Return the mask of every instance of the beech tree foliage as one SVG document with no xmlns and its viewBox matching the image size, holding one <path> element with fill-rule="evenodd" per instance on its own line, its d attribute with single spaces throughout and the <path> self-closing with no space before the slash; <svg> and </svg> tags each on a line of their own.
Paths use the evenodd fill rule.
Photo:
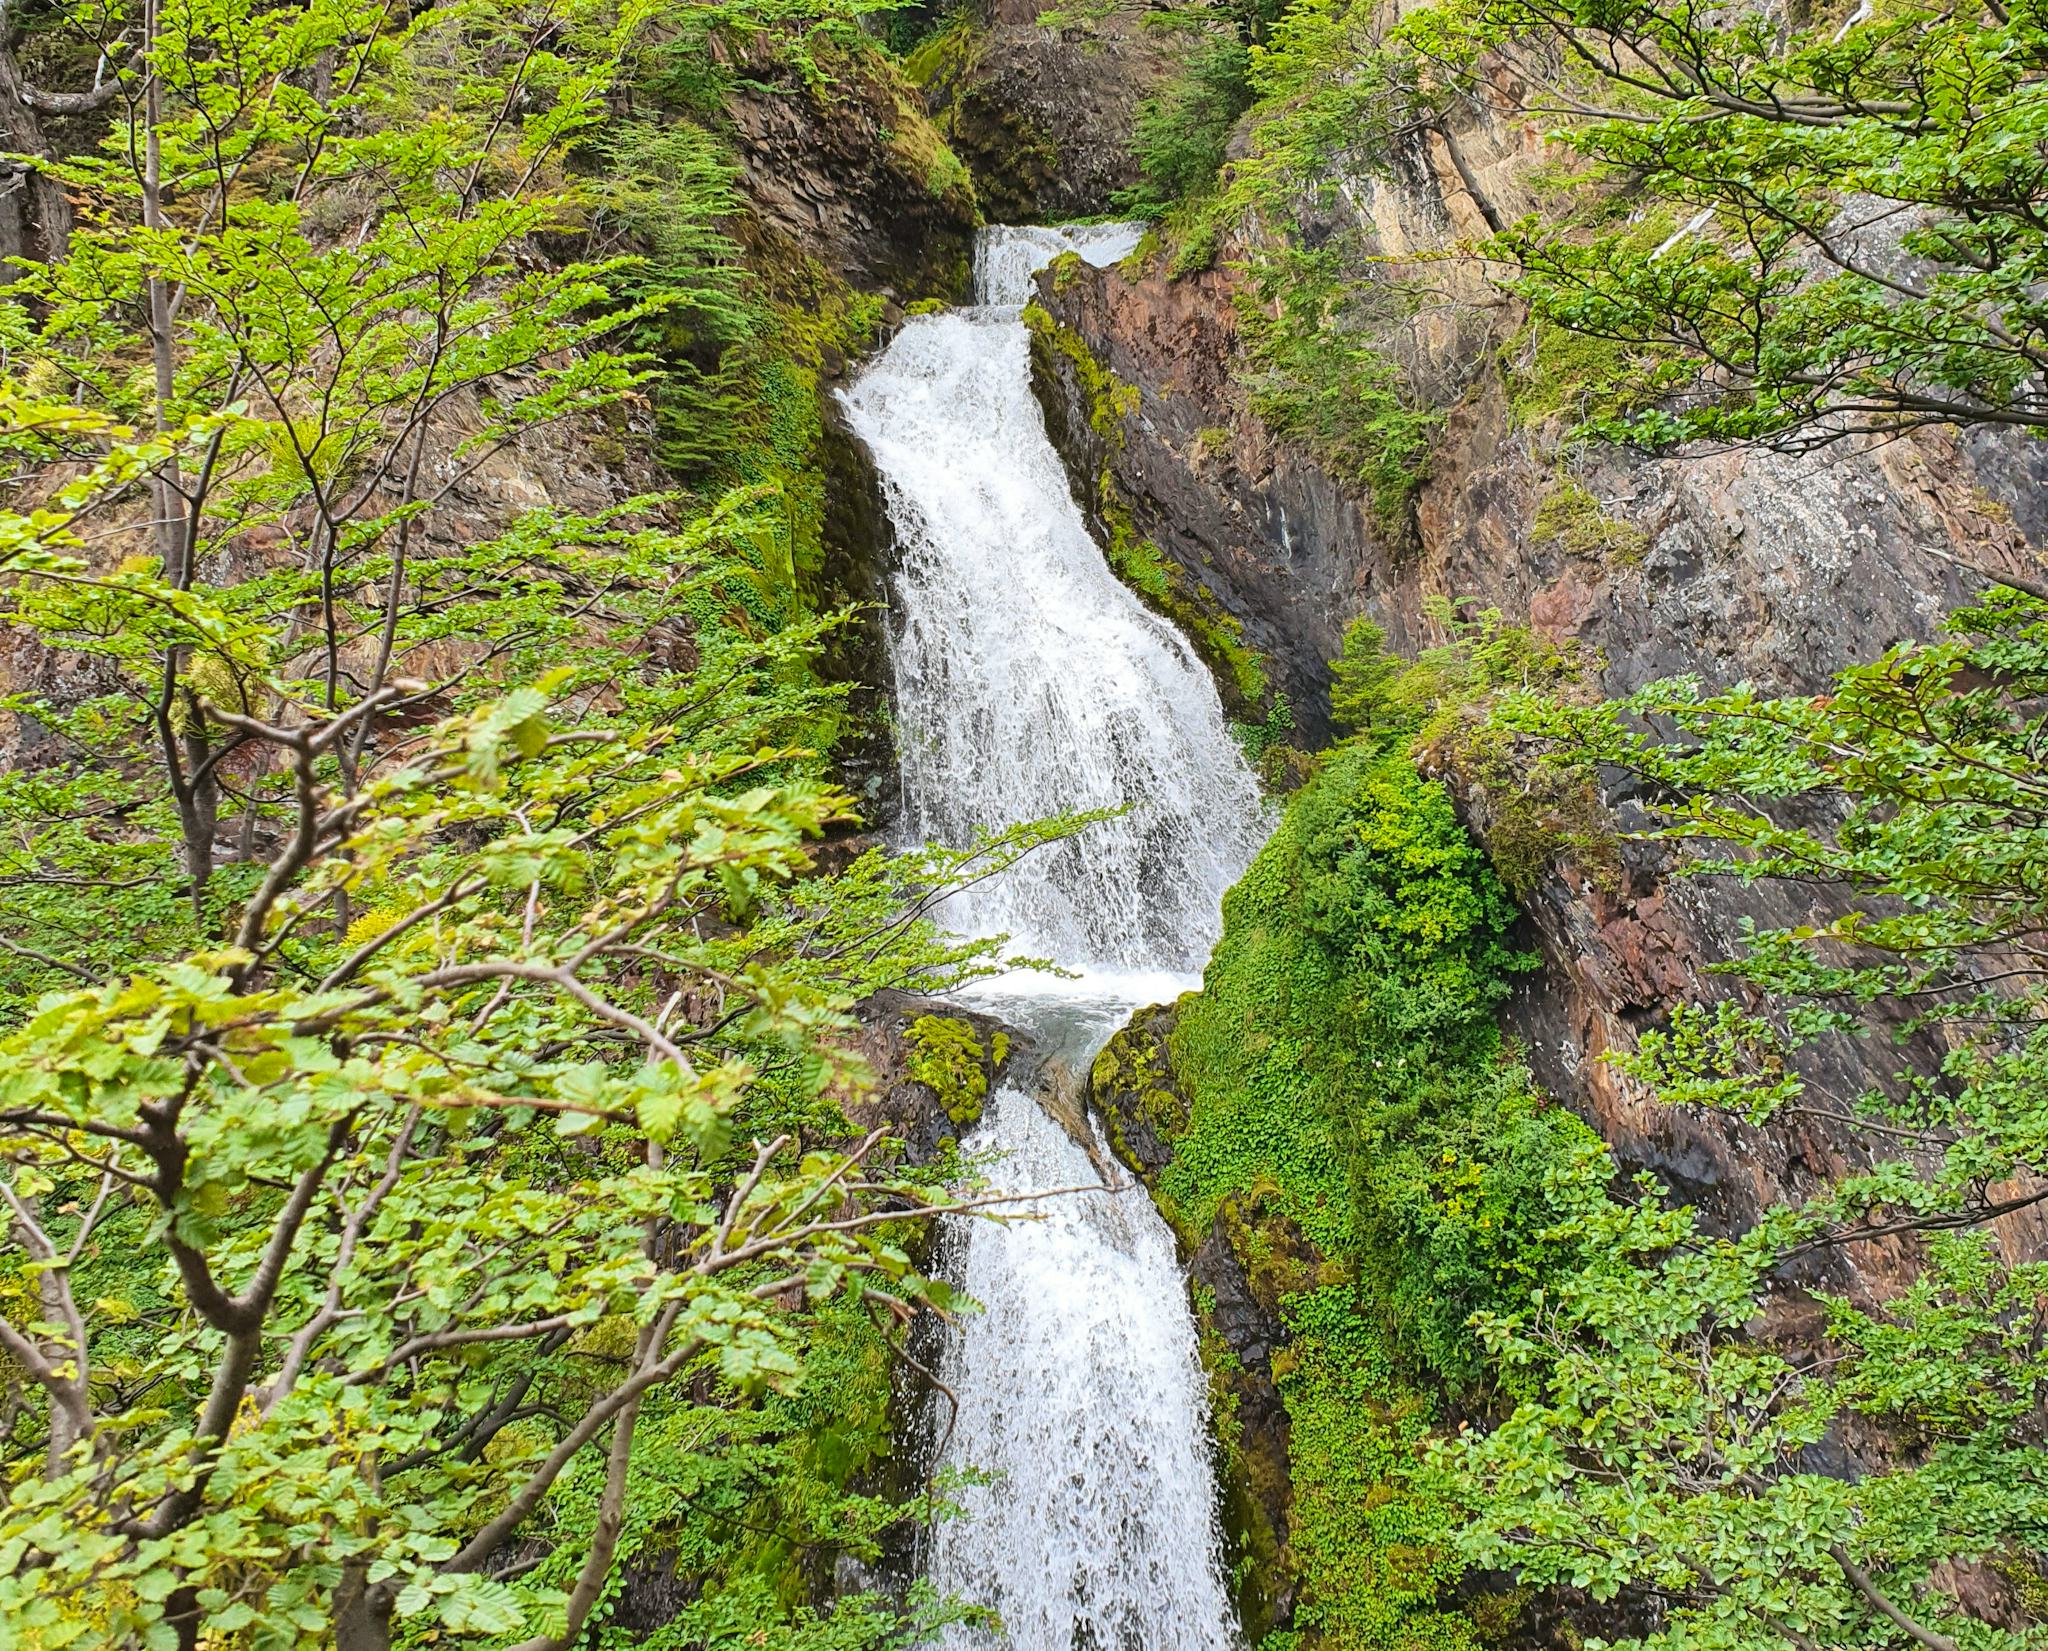
<svg viewBox="0 0 2048 1651">
<path fill-rule="evenodd" d="M 553 0 L 400 8 L 349 0 L 152 2 L 110 24 L 106 139 L 92 152 L 34 159 L 78 207 L 64 255 L 23 264 L 0 300 L 0 431 L 15 473 L 0 524 L 0 607 L 12 632 L 11 761 L 0 790 L 0 1464 L 0 1639 L 20 1645 L 578 1644 L 617 1594 L 643 1429 L 674 1463 L 747 1456 L 749 1396 L 796 1386 L 819 1314 L 864 1316 L 888 1339 L 950 1297 L 909 1259 L 915 1221 L 952 1202 L 902 1170 L 881 1133 L 850 1140 L 837 1103 L 866 1079 L 847 1042 L 848 1004 L 880 986 L 939 986 L 981 968 L 985 948 L 941 939 L 930 905 L 1068 827 L 1024 827 L 957 853 L 862 857 L 828 880 L 811 846 L 855 817 L 817 755 L 840 715 L 810 656 L 840 616 L 807 614 L 769 546 L 778 502 L 759 487 L 709 501 L 654 494 L 586 512 L 503 501 L 503 457 L 551 439 L 558 466 L 632 417 L 645 366 L 616 342 L 666 301 L 615 261 L 566 258 L 590 220 L 573 170 L 653 9 Z M 900 1644 L 952 1611 L 928 1600 L 847 1603 L 830 1621 L 710 1591 L 684 1613 L 690 1644 Z M 868 1555 L 894 1511 L 848 1496 L 805 1511 L 840 1550 Z"/>
<path fill-rule="evenodd" d="M 1739 1238 L 1715 1238 L 1648 1179 L 1616 1198 L 1604 1150 L 1558 1179 L 1572 1212 L 1546 1239 L 1579 1244 L 1587 1265 L 1552 1279 L 1529 1312 L 1482 1320 L 1479 1330 L 1524 1397 L 1501 1426 L 1441 1451 L 1471 1518 L 1462 1543 L 1471 1562 L 1632 1601 L 1654 1626 L 1637 1643 L 1651 1646 L 2013 1648 L 2042 1644 L 2040 1589 L 2048 1538 L 2044 1276 L 2024 1219 L 2048 1197 L 2048 960 L 2042 956 L 2048 622 L 2034 599 L 2004 594 L 1954 618 L 1950 635 L 1843 673 L 1831 694 L 1788 701 L 1665 683 L 1616 706 L 1572 709 L 1524 696 L 1502 707 L 1508 725 L 1641 776 L 1668 833 L 1701 846 L 1689 874 L 1796 881 L 1840 891 L 1840 916 L 1751 936 L 1726 993 L 1682 1007 L 1623 1061 L 1668 1104 L 1723 1109 L 1753 1123 L 1810 1115 L 1854 1144 L 1861 1160 L 1803 1203 L 1773 1211 Z M 1841 1037 L 1943 1048 L 1933 1063 L 1902 1048 L 1895 1079 L 1868 1094 L 1834 1094 L 1801 1063 L 1801 1051 Z M 1830 1250 L 1883 1243 L 1906 1271 L 1900 1289 L 1879 1301 L 1828 1294 L 1816 1265 Z"/>
<path fill-rule="evenodd" d="M 2048 127 L 2048 21 L 2035 5 L 1871 6 L 1806 13 L 1698 0 L 1571 4 L 1539 0 L 1484 0 L 1424 14 L 1403 27 L 1425 81 L 1494 102 L 1508 94 L 1468 70 L 1477 49 L 1499 50 L 1527 84 L 1515 98 L 1624 191 L 1640 223 L 1533 217 L 1504 232 L 1489 249 L 1518 268 L 1513 284 L 1545 321 L 1637 349 L 1657 404 L 1625 422 L 1628 435 L 1665 443 L 1694 437 L 1800 445 L 1930 423 L 2048 428 L 2048 333 L 2044 333 L 2043 129 Z"/>
</svg>

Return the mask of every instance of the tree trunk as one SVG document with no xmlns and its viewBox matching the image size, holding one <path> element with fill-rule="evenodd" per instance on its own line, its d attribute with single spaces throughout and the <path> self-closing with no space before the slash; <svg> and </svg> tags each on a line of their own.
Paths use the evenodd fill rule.
<svg viewBox="0 0 2048 1651">
<path fill-rule="evenodd" d="M 367 1580 L 368 1561 L 358 1561 L 347 1564 L 333 1599 L 335 1651 L 389 1651 L 394 1596 L 386 1584 L 370 1585 Z"/>
<path fill-rule="evenodd" d="M 61 184 L 38 166 L 18 164 L 10 199 L 15 225 L 9 226 L 5 212 L 0 210 L 0 253 L 18 251 L 7 244 L 10 226 L 19 240 L 18 255 L 47 263 L 62 257 L 67 250 L 73 216 L 70 201 Z M 50 152 L 36 111 L 29 105 L 9 29 L 0 42 L 0 141 L 9 152 L 46 159 Z M 0 271 L 0 282 L 13 280 L 18 272 L 10 267 Z"/>
</svg>

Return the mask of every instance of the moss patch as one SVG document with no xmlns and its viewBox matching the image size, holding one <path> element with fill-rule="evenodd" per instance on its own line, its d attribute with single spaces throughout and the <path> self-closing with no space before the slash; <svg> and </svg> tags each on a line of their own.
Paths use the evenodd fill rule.
<svg viewBox="0 0 2048 1651">
<path fill-rule="evenodd" d="M 1401 545 L 1412 541 L 1410 514 L 1414 495 L 1426 478 L 1442 413 L 1421 403 L 1381 344 L 1386 322 L 1377 309 L 1393 301 L 1386 288 L 1345 277 L 1337 250 L 1284 248 L 1249 265 L 1247 287 L 1237 295 L 1236 305 L 1244 354 L 1243 381 L 1256 413 L 1276 435 L 1302 443 L 1331 473 L 1366 490 L 1380 531 Z"/>
<path fill-rule="evenodd" d="M 928 92 L 944 88 L 970 70 L 979 59 L 986 38 L 982 30 L 970 20 L 961 18 L 946 28 L 929 36 L 917 45 L 904 60 L 902 66 L 904 77 L 910 84 Z"/>
<path fill-rule="evenodd" d="M 993 1031 L 986 1046 L 973 1023 L 950 1016 L 925 1015 L 912 1022 L 905 1032 L 912 1053 L 906 1067 L 908 1077 L 933 1089 L 953 1124 L 966 1128 L 979 1121 L 993 1078 L 1009 1054 L 1009 1041 L 1005 1032 Z"/>
<path fill-rule="evenodd" d="M 1569 477 L 1561 477 L 1540 498 L 1532 519 L 1531 542 L 1539 548 L 1553 548 L 1568 556 L 1596 561 L 1608 567 L 1632 567 L 1640 564 L 1649 547 L 1650 536 L 1637 525 L 1607 513 L 1599 500 L 1585 487 Z"/>
<path fill-rule="evenodd" d="M 1111 1151 L 1135 1174 L 1147 1179 L 1154 1173 L 1187 1122 L 1186 1102 L 1177 1090 L 1166 1054 L 1165 1036 L 1172 1012 L 1156 1008 L 1142 1011 L 1103 1046 L 1090 1071 L 1090 1086 L 1105 1124 Z M 1199 1236 L 1183 1231 L 1178 1234 L 1185 1248 L 1192 1249 Z"/>
<path fill-rule="evenodd" d="M 905 78 L 920 91 L 933 121 L 974 180 L 977 197 L 992 222 L 1031 222 L 1041 218 L 1041 203 L 1060 172 L 1060 155 L 1055 141 L 1009 100 L 992 97 L 977 74 L 988 39 L 981 25 L 964 18 L 920 43 L 903 62 Z"/>
</svg>

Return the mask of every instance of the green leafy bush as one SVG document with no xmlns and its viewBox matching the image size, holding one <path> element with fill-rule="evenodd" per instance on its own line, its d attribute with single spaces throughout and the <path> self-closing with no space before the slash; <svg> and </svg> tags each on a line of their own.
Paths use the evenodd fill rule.
<svg viewBox="0 0 2048 1651">
<path fill-rule="evenodd" d="M 1523 896 L 1563 857 L 1603 886 L 1617 876 L 1618 840 L 1587 752 L 1562 743 L 1525 740 L 1493 711 L 1513 696 L 1550 695 L 1560 704 L 1582 700 L 1589 659 L 1575 644 L 1555 644 L 1525 625 L 1511 625 L 1494 609 L 1463 618 L 1445 598 L 1424 598 L 1425 612 L 1449 638 L 1406 662 L 1387 650 L 1382 627 L 1362 617 L 1347 628 L 1341 657 L 1333 663 L 1332 714 L 1364 740 L 1383 746 L 1397 741 L 1437 771 L 1451 773 L 1483 814 L 1484 834 L 1491 865 L 1515 895 Z M 1591 525 L 1577 508 L 1567 522 L 1579 534 L 1612 533 L 1628 548 L 1627 526 L 1597 516 Z"/>
<path fill-rule="evenodd" d="M 1132 145 L 1144 181 L 1117 197 L 1119 208 L 1153 217 L 1175 202 L 1204 195 L 1214 188 L 1236 120 L 1252 104 L 1248 48 L 1235 32 L 1210 36 L 1194 49 L 1181 73 L 1160 93 L 1143 101 L 1137 114 Z"/>
<path fill-rule="evenodd" d="M 1254 409 L 1277 434 L 1300 441 L 1337 476 L 1366 488 L 1382 531 L 1404 538 L 1409 500 L 1427 476 L 1433 436 L 1443 416 L 1413 399 L 1397 366 L 1387 357 L 1373 333 L 1372 316 L 1392 297 L 1386 289 L 1346 277 L 1337 249 L 1285 247 L 1250 264 L 1248 289 L 1238 299 L 1239 326 L 1246 359 L 1244 377 Z"/>
<path fill-rule="evenodd" d="M 1361 1268 L 1373 1263 L 1382 1239 L 1415 1246 L 1404 1258 L 1428 1269 L 1427 1252 L 1450 1241 L 1437 1219 L 1401 1205 L 1417 1197 L 1445 1208 L 1426 1168 L 1390 1174 L 1390 1152 L 1468 1153 L 1488 1135 L 1489 1109 L 1516 1112 L 1514 1068 L 1503 1066 L 1494 1015 L 1514 974 L 1533 965 L 1506 938 L 1517 915 L 1437 783 L 1420 778 L 1406 758 L 1355 746 L 1339 750 L 1294 798 L 1276 835 L 1225 902 L 1226 928 L 1199 995 L 1184 999 L 1172 1044 L 1175 1068 L 1187 1085 L 1191 1116 L 1160 1185 L 1178 1225 L 1190 1235 L 1205 1230 L 1225 1198 L 1263 1182 L 1277 1187 L 1280 1208 L 1321 1251 Z M 1430 1361 L 1466 1377 L 1472 1366 L 1457 1351 L 1462 1323 L 1480 1300 L 1463 1291 L 1443 1295 L 1426 1335 Z M 1544 1130 L 1574 1128 L 1564 1114 L 1528 1108 L 1544 1124 L 1510 1144 L 1541 1154 Z"/>
</svg>

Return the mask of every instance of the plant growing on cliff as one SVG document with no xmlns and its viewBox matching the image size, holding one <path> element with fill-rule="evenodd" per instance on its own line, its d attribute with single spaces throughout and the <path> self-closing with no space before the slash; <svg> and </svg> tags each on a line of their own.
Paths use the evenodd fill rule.
<svg viewBox="0 0 2048 1651">
<path fill-rule="evenodd" d="M 1383 353 L 1371 327 L 1375 313 L 1392 299 L 1387 289 L 1347 278 L 1337 249 L 1284 247 L 1253 262 L 1237 306 L 1246 359 L 1244 375 L 1254 408 L 1274 433 L 1299 440 L 1334 473 L 1367 489 L 1379 525 L 1389 536 L 1405 539 L 1410 498 L 1427 477 L 1433 437 L 1442 416 L 1413 397 L 1398 367 Z"/>
<path fill-rule="evenodd" d="M 1446 598 L 1426 597 L 1424 613 L 1448 638 L 1406 662 L 1387 649 L 1382 627 L 1363 617 L 1346 629 L 1342 654 L 1332 665 L 1332 714 L 1358 738 L 1380 747 L 1400 746 L 1434 772 L 1446 773 L 1484 816 L 1486 844 L 1493 868 L 1517 897 L 1525 895 L 1563 855 L 1580 871 L 1602 881 L 1612 876 L 1618 856 L 1613 830 L 1587 754 L 1562 741 L 1528 742 L 1490 712 L 1502 697 L 1543 692 L 1558 698 L 1582 698 L 1587 659 L 1577 645 L 1558 645 L 1526 626 L 1508 624 L 1496 609 L 1465 617 Z"/>
<path fill-rule="evenodd" d="M 1445 1172 L 1513 1135 L 1468 1121 L 1517 1110 L 1515 1071 L 1502 1065 L 1493 1012 L 1529 959 L 1506 944 L 1514 912 L 1438 785 L 1417 775 L 1405 754 L 1356 745 L 1338 750 L 1291 802 L 1281 827 L 1225 903 L 1226 929 L 1199 996 L 1184 1000 L 1172 1047 L 1192 1108 L 1161 1186 L 1184 1233 L 1204 1231 L 1223 1198 L 1268 1179 L 1276 1184 L 1284 1213 L 1322 1253 L 1368 1270 L 1385 1267 L 1384 1287 L 1403 1302 L 1400 1316 L 1427 1361 L 1464 1379 L 1473 1369 L 1463 1321 L 1496 1287 L 1518 1291 L 1525 1281 L 1459 1263 L 1439 1276 L 1430 1256 L 1449 1261 L 1461 1219 L 1483 1246 L 1487 1211 L 1451 1197 Z M 1542 1161 L 1547 1148 L 1529 1140 L 1511 1143 Z M 1501 1163 L 1491 1173 L 1541 1185 Z"/>
<path fill-rule="evenodd" d="M 1413 1471 L 1444 1391 L 1471 1394 L 1490 1374 L 1467 1323 L 1475 1312 L 1511 1313 L 1573 1256 L 1542 1237 L 1561 1214 L 1549 1178 L 1592 1138 L 1578 1119 L 1540 1100 L 1503 1049 L 1493 1015 L 1525 959 L 1506 943 L 1515 913 L 1438 783 L 1421 777 L 1398 739 L 1341 746 L 1290 801 L 1285 819 L 1225 904 L 1225 929 L 1198 994 L 1181 999 L 1165 1049 L 1142 1055 L 1141 1031 L 1127 1031 L 1096 1066 L 1097 1086 L 1128 1094 L 1134 1117 L 1173 1148 L 1157 1185 L 1163 1207 L 1190 1248 L 1223 1239 L 1255 1299 L 1290 1332 L 1270 1368 L 1288 1417 L 1290 1544 L 1267 1589 L 1295 1588 L 1294 1623 L 1332 1646 L 1454 1649 L 1478 1644 L 1477 1629 L 1450 1596 L 1462 1568 L 1453 1542 L 1456 1506 Z"/>
<path fill-rule="evenodd" d="M 1571 711 L 1532 700 L 1502 707 L 1509 721 L 1640 775 L 1669 836 L 1705 847 L 1688 874 L 1791 881 L 1830 894 L 1805 924 L 1749 934 L 1744 954 L 1723 968 L 1747 993 L 1683 1007 L 1621 1062 L 1668 1103 L 1718 1108 L 1753 1123 L 1813 1119 L 1845 1141 L 1846 1170 L 1798 1204 L 1771 1212 L 1740 1238 L 1714 1238 L 1647 1179 L 1616 1200 L 1602 1153 L 1554 1183 L 1587 1266 L 1522 1310 L 1483 1322 L 1489 1349 L 1527 1380 L 1527 1398 L 1499 1430 L 1454 1442 L 1441 1456 L 1471 1510 L 1467 1558 L 1613 1598 L 1663 1602 L 1639 1643 L 1660 1647 L 2016 1647 L 2041 1644 L 2038 1573 L 2048 1541 L 2041 1433 L 2044 1276 L 2019 1223 L 2048 1196 L 2042 1098 L 2048 1091 L 2047 979 L 2038 950 L 2048 892 L 2039 753 L 2048 737 L 2048 615 L 2016 593 L 1956 615 L 1947 636 L 1843 673 L 1831 694 L 1787 701 L 1666 683 L 1616 706 Z M 1834 1093 L 1809 1057 L 1845 1037 L 1901 1046 L 1897 1076 L 1865 1095 Z M 1874 1243 L 1889 1245 L 1905 1278 L 1881 1304 L 1826 1291 L 1828 1254 Z"/>
<path fill-rule="evenodd" d="M 1117 197 L 1121 208 L 1154 217 L 1175 204 L 1211 191 L 1223 165 L 1233 125 L 1253 99 L 1248 77 L 1249 48 L 1234 28 L 1202 38 L 1175 79 L 1139 106 L 1131 146 L 1144 182 Z"/>
<path fill-rule="evenodd" d="M 1405 29 L 1425 77 L 1470 87 L 1476 53 L 1505 52 L 1528 83 L 1524 106 L 1559 120 L 1562 136 L 1604 174 L 1669 214 L 1671 231 L 1651 246 L 1629 228 L 1591 232 L 1530 218 L 1499 237 L 1492 250 L 1518 267 L 1513 284 L 1543 319 L 1577 332 L 1692 364 L 1693 386 L 1613 424 L 1616 433 L 1663 443 L 1695 437 L 1797 446 L 1933 422 L 2048 428 L 2042 275 L 2048 242 L 2038 215 L 2040 133 L 2048 119 L 2048 29 L 2033 6 L 1859 8 L 1790 19 L 1723 4 L 1576 7 L 1535 0 L 1473 0 L 1426 14 Z"/>
</svg>

